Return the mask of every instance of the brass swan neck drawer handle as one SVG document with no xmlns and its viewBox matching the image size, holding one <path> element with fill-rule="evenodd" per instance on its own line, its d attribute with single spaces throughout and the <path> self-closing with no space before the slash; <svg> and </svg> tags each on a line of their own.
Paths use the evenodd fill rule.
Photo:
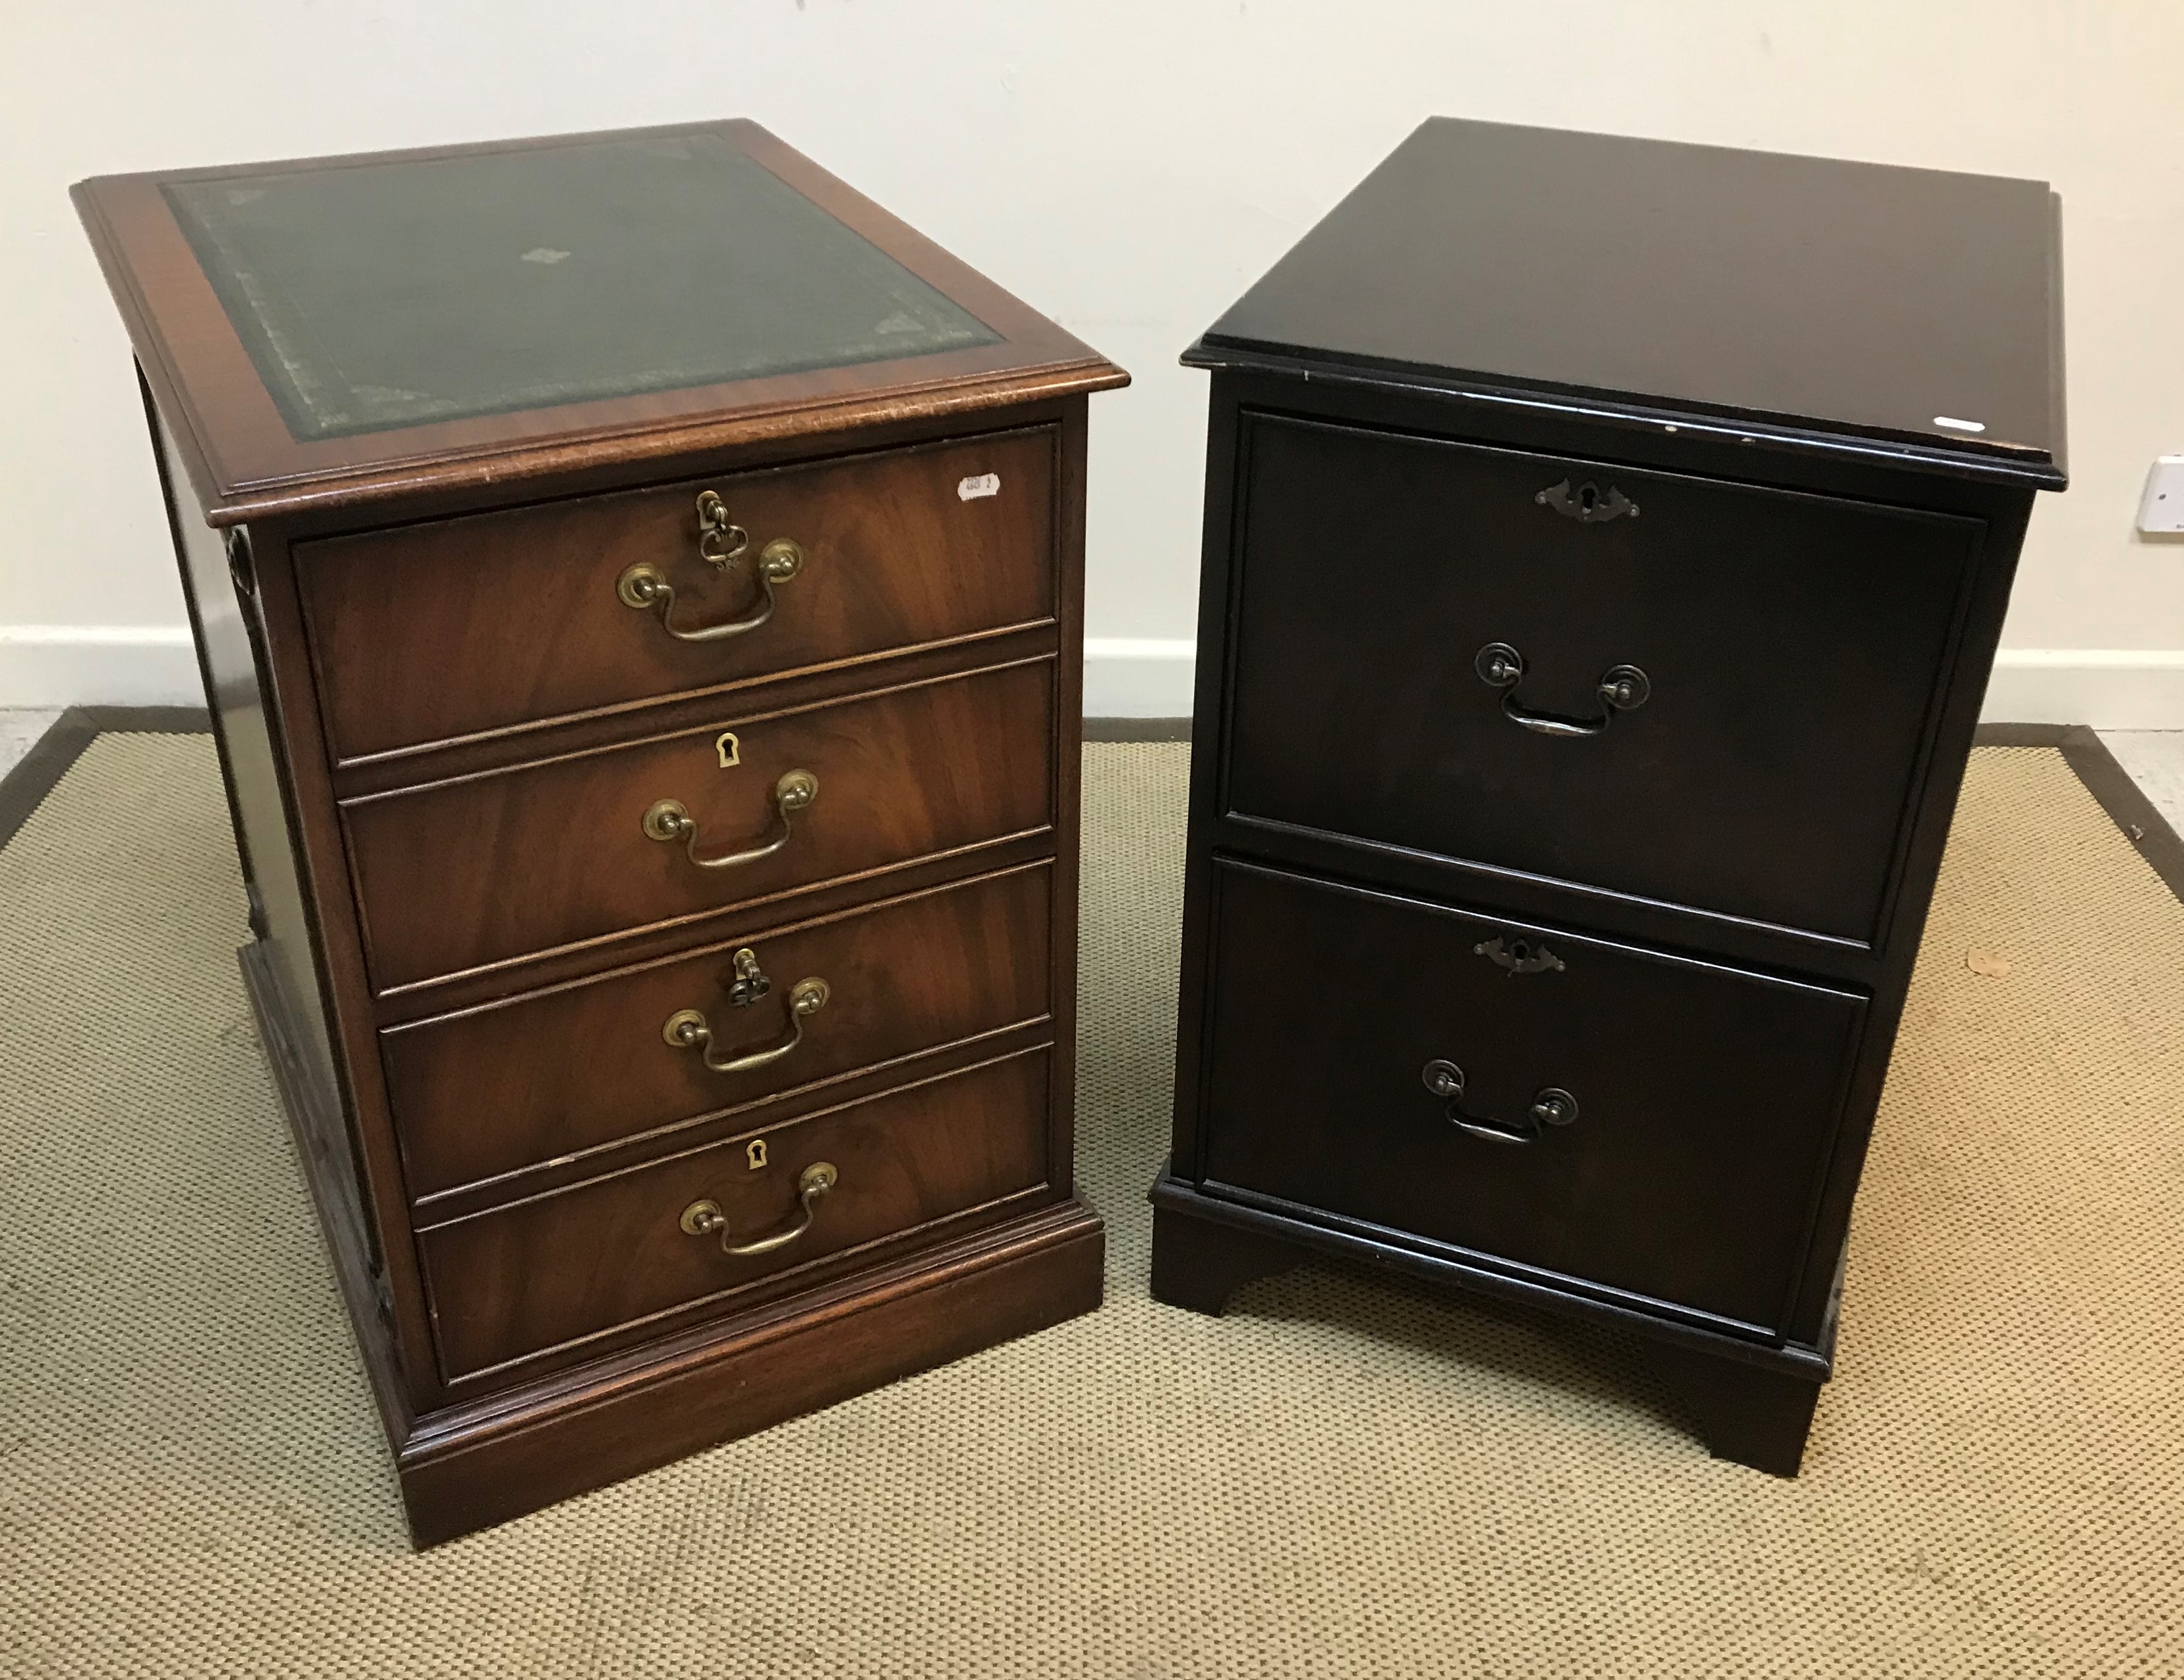
<svg viewBox="0 0 2184 1680">
<path fill-rule="evenodd" d="M 742 1244 L 731 1244 L 727 1218 L 717 1202 L 707 1197 L 693 1203 L 683 1210 L 678 1222 L 682 1231 L 695 1237 L 718 1235 L 724 1254 L 744 1257 L 765 1254 L 785 1247 L 805 1236 L 813 1225 L 816 1204 L 834 1188 L 839 1177 L 837 1168 L 823 1160 L 805 1168 L 799 1179 L 800 1211 L 794 1223 L 784 1230 Z"/>
<path fill-rule="evenodd" d="M 794 769 L 784 773 L 777 783 L 771 796 L 775 812 L 774 832 L 755 846 L 716 857 L 703 857 L 699 854 L 699 825 L 682 803 L 671 799 L 659 800 L 646 810 L 642 821 L 643 832 L 649 839 L 665 843 L 682 842 L 688 860 L 699 868 L 712 869 L 734 867 L 756 862 L 783 850 L 793 836 L 791 813 L 808 808 L 816 799 L 818 779 L 806 770 Z"/>
<path fill-rule="evenodd" d="M 1482 683 L 1504 692 L 1502 711 L 1510 720 L 1535 733 L 1566 737 L 1595 736 L 1605 732 L 1616 712 L 1636 710 L 1651 697 L 1651 684 L 1646 673 L 1634 665 L 1618 664 L 1604 672 L 1595 689 L 1605 709 L 1597 718 L 1578 719 L 1533 710 L 1518 702 L 1516 691 L 1528 668 L 1522 653 L 1508 644 L 1495 642 L 1482 647 L 1475 657 L 1474 668 Z"/>
<path fill-rule="evenodd" d="M 672 620 L 675 590 L 660 568 L 643 561 L 627 567 L 616 580 L 616 594 L 625 606 L 641 611 L 659 606 L 661 623 L 670 635 L 686 643 L 721 641 L 756 629 L 769 621 L 776 608 L 775 586 L 797 577 L 807 557 L 800 544 L 783 537 L 767 543 L 759 554 L 755 573 L 760 595 L 760 602 L 744 616 L 709 626 L 681 628 Z M 745 553 L 749 539 L 743 528 L 730 522 L 718 494 L 707 490 L 698 496 L 699 555 L 722 572 Z"/>
<path fill-rule="evenodd" d="M 1448 1101 L 1446 1118 L 1460 1130 L 1479 1137 L 1502 1143 L 1522 1144 L 1540 1141 L 1545 1126 L 1565 1126 L 1578 1119 L 1577 1100 L 1566 1090 L 1546 1086 L 1536 1092 L 1524 1119 L 1512 1123 L 1473 1113 L 1462 1107 L 1467 1080 L 1462 1069 L 1452 1062 L 1439 1059 L 1427 1063 L 1421 1074 L 1427 1090 Z"/>
<path fill-rule="evenodd" d="M 788 1035 L 772 1044 L 723 1058 L 715 1052 L 714 1031 L 703 1013 L 687 1007 L 671 1015 L 661 1031 L 664 1041 L 672 1047 L 699 1049 L 705 1066 L 716 1074 L 732 1074 L 754 1071 L 787 1058 L 804 1042 L 804 1022 L 825 1007 L 832 994 L 826 980 L 814 976 L 801 980 L 790 989 L 788 997 Z M 747 1007 L 771 991 L 772 983 L 760 968 L 755 952 L 746 947 L 735 952 L 733 959 L 738 978 L 729 989 L 729 999 L 733 1007 Z"/>
</svg>

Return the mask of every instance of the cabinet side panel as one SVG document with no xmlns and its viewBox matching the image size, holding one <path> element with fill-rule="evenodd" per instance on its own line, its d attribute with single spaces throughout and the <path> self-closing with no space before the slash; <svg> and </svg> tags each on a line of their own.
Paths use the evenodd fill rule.
<svg viewBox="0 0 2184 1680">
<path fill-rule="evenodd" d="M 1240 433 L 1234 382 L 1226 374 L 1216 374 L 1210 398 L 1192 728 L 1170 1173 L 1193 1184 L 1199 1180 L 1205 1036 L 1212 1005 L 1213 914 L 1217 882 L 1211 859 L 1214 834 L 1223 814 L 1219 806 L 1230 706 L 1228 672 L 1234 625 L 1234 511 L 1248 441 Z"/>
<path fill-rule="evenodd" d="M 251 923 L 276 985 L 294 1044 L 316 1101 L 294 1121 L 306 1130 L 305 1142 L 331 1173 L 343 1219 L 357 1248 L 378 1261 L 370 1223 L 364 1218 L 353 1143 L 342 1123 L 335 1066 L 292 835 L 288 807 L 259 679 L 257 627 L 235 580 L 224 539 L 176 496 L 177 444 L 165 420 L 148 401 L 162 483 L 250 902 Z"/>
<path fill-rule="evenodd" d="M 1839 1264 L 1942 857 L 1999 642 L 2034 497 L 2030 490 L 1997 491 L 1983 511 L 1987 527 L 1969 604 L 1944 680 L 1942 700 L 1929 733 L 1929 752 L 1897 876 L 1891 918 L 1884 937 L 1885 964 L 1874 989 L 1874 1006 L 1852 1085 L 1847 1115 L 1815 1214 L 1802 1287 L 1790 1331 L 1793 1338 L 1818 1346 L 1831 1333 Z"/>
<path fill-rule="evenodd" d="M 1082 846 L 1083 702 L 1084 555 L 1089 400 L 1081 395 L 1067 403 L 1057 444 L 1058 471 L 1054 474 L 1053 553 L 1042 560 L 1052 566 L 1059 646 L 1055 679 L 1055 871 L 1050 949 L 1054 1044 L 1051 1063 L 1048 1147 L 1050 1183 L 1061 1199 L 1074 1196 L 1080 859 Z"/>
</svg>

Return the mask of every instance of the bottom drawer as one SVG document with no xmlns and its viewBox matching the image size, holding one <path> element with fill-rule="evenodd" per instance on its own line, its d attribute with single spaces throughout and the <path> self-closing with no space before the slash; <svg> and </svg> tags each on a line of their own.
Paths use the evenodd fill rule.
<svg viewBox="0 0 2184 1680">
<path fill-rule="evenodd" d="M 1206 1180 L 1431 1239 L 1474 1254 L 1658 1301 L 1771 1335 L 1780 1331 L 1866 1005 L 1853 994 L 1240 863 L 1217 862 L 1212 981 L 1200 1167 Z"/>
<path fill-rule="evenodd" d="M 451 1381 L 699 1303 L 728 1306 L 727 1298 L 812 1262 L 910 1234 L 1041 1186 L 1047 1180 L 1048 1052 L 1039 1048 L 424 1230 L 419 1236 L 444 1374 Z M 831 1167 L 832 1181 L 816 1190 L 813 1168 Z"/>
</svg>

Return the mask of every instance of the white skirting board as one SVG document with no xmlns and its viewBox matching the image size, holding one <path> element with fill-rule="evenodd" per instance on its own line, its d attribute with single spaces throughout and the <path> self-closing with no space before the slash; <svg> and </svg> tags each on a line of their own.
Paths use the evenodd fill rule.
<svg viewBox="0 0 2184 1680">
<path fill-rule="evenodd" d="M 0 707 L 47 708 L 79 705 L 203 705 L 204 699 L 188 631 L 182 626 L 0 626 Z M 2184 650 L 2072 650 L 2003 649 L 1997 661 L 1982 715 L 1990 721 L 2086 723 L 2109 729 L 2184 729 Z M 1189 638 L 1092 639 L 1086 641 L 1085 715 L 1096 717 L 1184 717 L 1192 711 L 1195 644 Z"/>
<path fill-rule="evenodd" d="M 2184 729 L 2184 650 L 2003 649 L 1998 656 L 1981 715 L 1986 721 L 2076 723 L 2116 730 Z M 1188 639 L 1091 639 L 1086 642 L 1085 715 L 1095 717 L 1182 717 L 1191 712 L 1195 645 Z"/>
<path fill-rule="evenodd" d="M 79 705 L 203 706 L 206 699 L 189 629 L 184 626 L 0 626 L 0 708 L 53 708 Z"/>
<path fill-rule="evenodd" d="M 204 696 L 188 629 L 182 626 L 0 626 L 0 708 L 50 708 L 79 705 L 203 705 Z M 1184 717 L 1191 712 L 1195 644 L 1189 639 L 1096 639 L 1087 642 L 1087 716 Z"/>
<path fill-rule="evenodd" d="M 1192 713 L 1195 644 L 1191 639 L 1086 639 L 1084 712 L 1087 717 L 1187 718 Z"/>
<path fill-rule="evenodd" d="M 2082 723 L 2112 730 L 2184 730 L 2184 650 L 2058 650 L 2003 648 L 1998 654 L 1982 710 L 1983 720 L 1996 722 Z"/>
</svg>

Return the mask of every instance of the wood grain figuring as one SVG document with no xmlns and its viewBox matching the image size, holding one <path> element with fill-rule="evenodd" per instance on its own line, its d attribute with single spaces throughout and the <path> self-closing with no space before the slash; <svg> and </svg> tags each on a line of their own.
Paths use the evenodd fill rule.
<svg viewBox="0 0 2184 1680">
<path fill-rule="evenodd" d="M 719 1143 L 419 1234 L 443 1360 L 454 1378 L 678 1308 L 728 1310 L 739 1293 L 846 1251 L 922 1231 L 937 1222 L 1037 1189 L 1045 1182 L 1045 1054 L 1028 1053 Z M 724 1253 L 721 1237 L 686 1234 L 678 1219 L 692 1202 L 710 1197 L 727 1213 L 730 1240 L 744 1243 L 789 1228 L 799 1215 L 799 1175 L 822 1160 L 839 1169 L 838 1186 L 814 1205 L 808 1236 L 767 1254 L 740 1258 Z M 750 1141 L 767 1144 L 765 1164 L 750 1165 Z"/>
<path fill-rule="evenodd" d="M 1048 955 L 1052 866 L 1041 864 L 805 924 L 743 929 L 688 955 L 393 1030 L 382 1035 L 382 1056 L 410 1191 L 421 1198 L 705 1116 L 747 1108 L 856 1071 L 1046 1018 L 1051 1006 Z M 667 1045 L 661 1027 L 677 1011 L 695 1007 L 707 1017 L 719 1059 L 786 1041 L 791 990 L 807 975 L 824 980 L 830 996 L 789 1056 L 748 1073 L 712 1072 L 697 1050 Z M 737 949 L 750 948 L 772 985 L 766 997 L 738 1008 L 727 1000 Z"/>
<path fill-rule="evenodd" d="M 811 465 L 700 478 L 650 490 L 535 506 L 300 545 L 297 559 L 324 708 L 339 758 L 350 760 L 604 708 L 701 691 L 1052 620 L 1056 608 L 1055 432 L 1046 428 Z M 710 644 L 676 639 L 662 624 L 659 609 L 632 610 L 616 594 L 624 568 L 649 563 L 674 587 L 673 623 L 684 630 L 745 617 L 762 605 L 754 572 L 761 549 L 777 538 L 797 541 L 806 556 L 800 574 L 778 585 L 773 616 L 755 630 Z M 697 495 L 714 490 L 749 539 L 741 559 L 720 570 L 698 558 Z M 990 474 L 998 490 L 966 499 L 961 487 Z"/>
<path fill-rule="evenodd" d="M 344 806 L 372 976 L 382 991 L 669 921 L 710 917 L 798 890 L 1053 825 L 1053 667 L 1039 661 L 772 717 L 722 715 L 716 728 L 359 801 Z M 773 791 L 781 775 L 796 768 L 813 773 L 820 786 L 815 803 L 793 818 L 793 838 L 777 853 L 748 865 L 710 870 L 692 863 L 682 844 L 649 839 L 641 821 L 655 801 L 677 799 L 699 823 L 701 857 L 750 846 L 778 831 Z M 740 763 L 726 771 L 718 766 L 717 734 L 728 728 L 738 734 Z"/>
</svg>

